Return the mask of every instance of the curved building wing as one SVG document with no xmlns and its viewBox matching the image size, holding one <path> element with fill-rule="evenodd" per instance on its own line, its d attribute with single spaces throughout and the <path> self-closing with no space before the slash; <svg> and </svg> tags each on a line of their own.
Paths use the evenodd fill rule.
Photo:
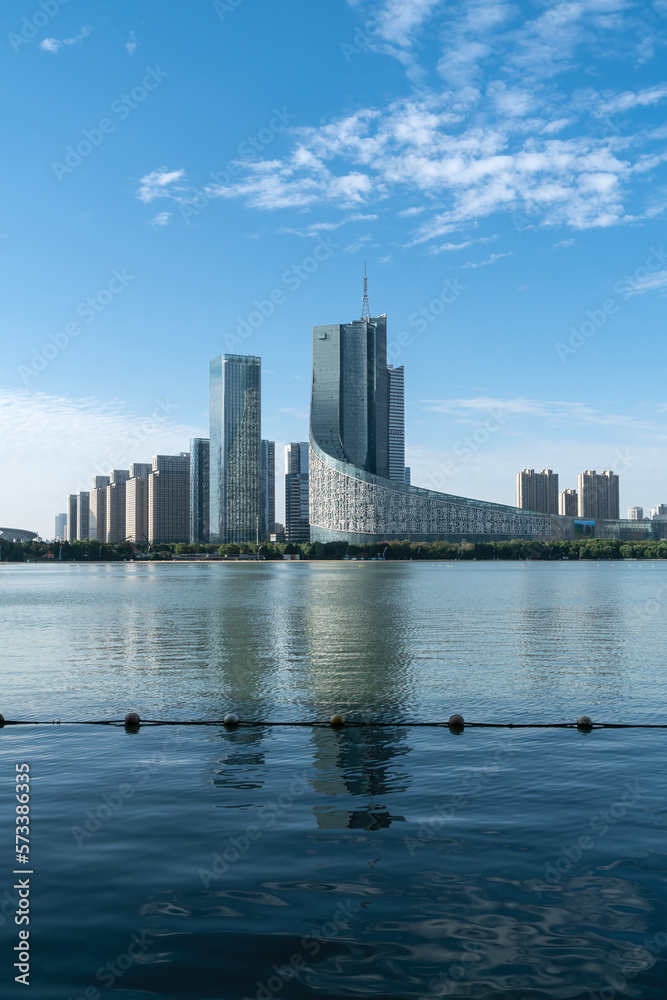
<svg viewBox="0 0 667 1000">
<path fill-rule="evenodd" d="M 403 478 L 389 478 L 390 427 L 395 434 L 397 421 L 391 410 L 391 369 L 386 362 L 386 315 L 348 323 L 313 327 L 313 376 L 311 401 L 309 474 L 311 539 L 321 541 L 345 540 L 354 542 L 396 538 L 427 541 L 442 538 L 537 538 L 551 535 L 551 517 L 511 507 L 449 495 L 405 484 L 404 467 L 392 473 Z M 400 401 L 402 422 L 402 391 Z"/>
</svg>

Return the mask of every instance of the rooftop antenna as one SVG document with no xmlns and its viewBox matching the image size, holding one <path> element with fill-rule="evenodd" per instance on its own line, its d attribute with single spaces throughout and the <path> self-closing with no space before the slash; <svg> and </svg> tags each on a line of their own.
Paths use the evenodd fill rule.
<svg viewBox="0 0 667 1000">
<path fill-rule="evenodd" d="M 364 292 L 362 302 L 362 306 L 361 321 L 367 321 L 370 319 L 370 309 L 367 291 L 366 259 L 364 262 Z"/>
</svg>

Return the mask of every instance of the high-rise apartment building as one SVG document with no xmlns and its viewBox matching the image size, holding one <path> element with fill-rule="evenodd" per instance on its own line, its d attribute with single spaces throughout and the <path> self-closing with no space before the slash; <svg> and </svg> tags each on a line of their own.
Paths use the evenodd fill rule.
<svg viewBox="0 0 667 1000">
<path fill-rule="evenodd" d="M 411 483 L 411 468 L 407 466 L 405 466 L 405 476 L 404 481 L 406 485 L 410 485 Z"/>
<path fill-rule="evenodd" d="M 55 514 L 55 541 L 65 541 L 66 535 L 67 512 Z"/>
<path fill-rule="evenodd" d="M 577 491 L 573 489 L 564 489 L 559 496 L 559 507 L 558 514 L 577 518 L 578 510 Z"/>
<path fill-rule="evenodd" d="M 643 507 L 639 506 L 634 506 L 629 508 L 628 507 L 627 515 L 629 520 L 644 520 L 644 514 Z"/>
<path fill-rule="evenodd" d="M 256 541 L 260 534 L 261 396 L 261 361 L 259 357 L 223 354 L 210 362 L 210 541 L 217 544 Z"/>
<path fill-rule="evenodd" d="M 190 532 L 190 514 L 189 510 L 190 492 L 190 453 L 185 452 L 177 456 L 154 456 L 152 470 L 148 477 L 148 542 L 181 542 L 188 541 Z"/>
<path fill-rule="evenodd" d="M 190 446 L 190 543 L 204 544 L 209 542 L 209 525 L 210 469 L 210 444 L 209 439 L 201 438 L 191 439 Z"/>
<path fill-rule="evenodd" d="M 578 476 L 578 517 L 592 519 L 619 519 L 619 476 L 611 471 L 606 470 L 599 474 L 594 470 L 587 470 Z"/>
<path fill-rule="evenodd" d="M 667 519 L 667 505 L 663 504 L 658 504 L 650 509 L 650 514 L 649 516 L 651 520 L 662 520 Z"/>
<path fill-rule="evenodd" d="M 89 533 L 90 529 L 90 497 L 89 492 L 80 492 L 77 496 L 77 538 L 80 540 L 86 540 L 90 537 Z"/>
<path fill-rule="evenodd" d="M 146 479 L 152 470 L 152 463 L 131 463 L 129 471 L 129 479 L 137 478 Z"/>
<path fill-rule="evenodd" d="M 93 476 L 93 487 L 90 492 L 89 508 L 89 537 L 103 543 L 107 542 L 106 519 L 106 490 L 110 481 L 110 476 Z"/>
<path fill-rule="evenodd" d="M 558 488 L 558 475 L 548 468 L 537 474 L 534 469 L 525 469 L 516 474 L 516 506 L 520 508 L 546 514 L 555 514 L 559 513 Z"/>
<path fill-rule="evenodd" d="M 275 532 L 275 442 L 262 439 L 261 444 L 260 472 L 261 476 L 260 504 L 261 508 L 261 517 L 260 538 L 265 539 Z"/>
<path fill-rule="evenodd" d="M 388 386 L 388 473 L 390 479 L 405 482 L 405 430 L 404 407 L 404 367 L 393 368 L 390 364 L 387 368 Z"/>
<path fill-rule="evenodd" d="M 77 539 L 77 510 L 78 498 L 77 494 L 70 494 L 67 499 L 67 538 L 70 543 Z"/>
<path fill-rule="evenodd" d="M 309 477 L 308 473 L 309 453 L 308 442 L 294 442 L 285 446 L 285 533 L 288 542 L 304 542 L 310 540 L 309 505 Z"/>
<path fill-rule="evenodd" d="M 125 484 L 125 510 L 126 514 L 125 533 L 125 539 L 134 542 L 146 542 L 148 538 L 148 475 L 130 477 Z M 130 471 L 138 471 L 135 466 L 131 466 Z"/>
<path fill-rule="evenodd" d="M 126 493 L 126 483 L 129 478 L 129 470 L 113 470 L 110 476 L 110 482 L 106 489 L 106 540 L 108 544 L 115 544 L 122 541 L 126 538 L 126 509 L 125 505 Z"/>
</svg>

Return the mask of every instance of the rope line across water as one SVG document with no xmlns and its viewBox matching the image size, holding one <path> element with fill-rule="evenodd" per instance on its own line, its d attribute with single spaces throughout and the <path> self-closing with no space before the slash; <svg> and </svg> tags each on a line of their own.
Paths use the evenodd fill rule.
<svg viewBox="0 0 667 1000">
<path fill-rule="evenodd" d="M 132 721 L 127 719 L 99 720 L 7 720 L 0 717 L 0 726 L 23 725 L 37 726 L 44 725 L 67 726 L 222 726 L 228 728 L 290 727 L 333 728 L 358 728 L 362 727 L 387 728 L 505 728 L 513 729 L 536 728 L 544 729 L 549 728 L 574 729 L 580 728 L 597 729 L 667 729 L 667 723 L 614 723 L 582 721 L 548 723 L 532 722 L 472 722 L 428 721 L 424 722 L 376 721 L 346 721 L 336 722 L 321 720 L 310 721 L 236 720 L 221 719 L 217 720 L 146 720 Z"/>
</svg>

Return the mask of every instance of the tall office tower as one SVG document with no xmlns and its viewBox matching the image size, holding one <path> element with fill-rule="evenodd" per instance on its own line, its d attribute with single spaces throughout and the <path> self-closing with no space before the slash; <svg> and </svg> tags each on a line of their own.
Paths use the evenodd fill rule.
<svg viewBox="0 0 667 1000">
<path fill-rule="evenodd" d="M 106 540 L 108 544 L 115 544 L 122 541 L 126 538 L 126 516 L 125 499 L 126 483 L 129 478 L 129 470 L 113 470 L 110 476 L 110 482 L 106 489 Z"/>
<path fill-rule="evenodd" d="M 87 540 L 89 537 L 90 523 L 90 497 L 89 492 L 80 492 L 77 496 L 77 538 L 80 540 Z"/>
<path fill-rule="evenodd" d="M 389 477 L 389 412 L 386 346 L 387 315 L 372 318 L 365 293 L 361 321 L 313 327 L 313 368 L 309 436 L 309 509 L 310 539 L 316 541 L 378 542 L 393 538 L 425 541 L 448 536 L 491 535 L 534 537 L 551 536 L 550 516 L 425 490 Z"/>
<path fill-rule="evenodd" d="M 577 491 L 573 489 L 566 489 L 561 492 L 559 496 L 559 507 L 558 514 L 567 516 L 577 517 L 578 512 L 577 495 Z"/>
<path fill-rule="evenodd" d="M 137 478 L 146 479 L 151 472 L 153 467 L 151 463 L 131 463 L 129 471 L 129 478 L 132 479 Z"/>
<path fill-rule="evenodd" d="M 190 453 L 186 452 L 176 456 L 154 456 L 152 470 L 148 477 L 148 542 L 188 542 L 190 531 Z"/>
<path fill-rule="evenodd" d="M 68 495 L 67 502 L 67 538 L 70 543 L 77 539 L 77 510 L 78 498 L 77 494 Z"/>
<path fill-rule="evenodd" d="M 578 476 L 578 516 L 586 518 L 619 519 L 619 477 L 611 471 L 606 470 L 598 475 L 595 470 L 587 470 Z"/>
<path fill-rule="evenodd" d="M 537 474 L 534 469 L 525 469 L 516 474 L 516 506 L 520 508 L 546 514 L 555 514 L 559 513 L 558 490 L 558 475 L 548 468 Z"/>
<path fill-rule="evenodd" d="M 125 485 L 125 539 L 134 542 L 146 542 L 148 538 L 148 480 L 147 476 L 135 476 L 128 479 Z"/>
<path fill-rule="evenodd" d="M 285 532 L 287 541 L 294 542 L 310 541 L 309 507 L 308 442 L 294 442 L 285 446 Z"/>
<path fill-rule="evenodd" d="M 110 476 L 93 476 L 93 487 L 90 492 L 89 507 L 89 537 L 105 544 L 107 538 L 106 527 L 106 489 L 110 481 Z"/>
<path fill-rule="evenodd" d="M 405 484 L 410 485 L 411 483 L 411 468 L 406 466 L 405 467 L 405 476 L 404 480 Z"/>
<path fill-rule="evenodd" d="M 58 513 L 55 517 L 55 540 L 61 542 L 65 540 L 66 535 L 67 513 Z"/>
<path fill-rule="evenodd" d="M 405 482 L 405 431 L 404 408 L 404 367 L 393 368 L 390 364 L 387 368 L 388 386 L 388 473 L 390 479 Z"/>
<path fill-rule="evenodd" d="M 210 443 L 208 438 L 195 438 L 190 441 L 190 497 L 189 501 L 190 517 L 189 539 L 191 543 L 202 544 L 209 542 L 209 507 L 210 485 Z"/>
<path fill-rule="evenodd" d="M 667 519 L 667 505 L 663 504 L 659 504 L 651 508 L 649 516 L 651 520 L 662 520 Z"/>
<path fill-rule="evenodd" d="M 259 357 L 223 354 L 210 362 L 210 541 L 215 544 L 250 542 L 256 541 L 260 533 L 261 361 Z"/>
<path fill-rule="evenodd" d="M 644 520 L 644 514 L 643 507 L 639 506 L 634 506 L 629 508 L 628 507 L 627 515 L 629 520 Z"/>
<path fill-rule="evenodd" d="M 265 539 L 275 532 L 275 442 L 261 439 L 261 457 L 260 461 L 261 487 L 260 493 L 261 519 L 260 537 Z"/>
<path fill-rule="evenodd" d="M 312 434 L 321 449 L 334 459 L 384 478 L 388 478 L 389 412 L 387 394 L 386 338 L 387 316 L 383 315 L 349 323 L 313 327 L 313 373 L 311 419 Z"/>
</svg>

